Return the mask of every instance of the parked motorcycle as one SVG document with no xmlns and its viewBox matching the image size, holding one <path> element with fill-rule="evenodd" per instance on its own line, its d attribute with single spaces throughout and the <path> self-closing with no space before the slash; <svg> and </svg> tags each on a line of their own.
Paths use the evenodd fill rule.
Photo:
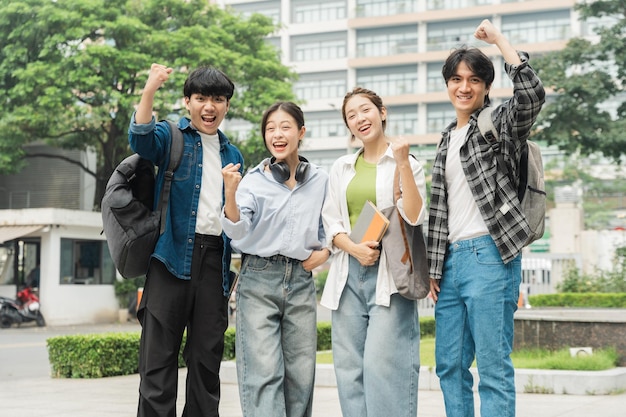
<svg viewBox="0 0 626 417">
<path fill-rule="evenodd" d="M 39 299 L 37 295 L 29 285 L 18 292 L 16 300 L 5 297 L 0 297 L 0 328 L 8 328 L 15 324 L 18 326 L 26 322 L 36 321 L 37 326 L 42 327 L 46 325 L 45 320 L 40 310 L 40 306 Z"/>
</svg>

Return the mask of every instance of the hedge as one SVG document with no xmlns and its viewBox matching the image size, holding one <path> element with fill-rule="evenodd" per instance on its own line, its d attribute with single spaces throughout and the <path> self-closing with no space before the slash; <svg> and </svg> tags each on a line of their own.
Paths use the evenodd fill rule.
<svg viewBox="0 0 626 417">
<path fill-rule="evenodd" d="M 596 308 L 626 308 L 626 293 L 558 293 L 554 294 L 541 294 L 529 296 L 529 302 L 532 307 L 573 307 Z"/>
<path fill-rule="evenodd" d="M 140 338 L 140 332 L 123 332 L 119 333 L 108 333 L 58 336 L 46 339 L 49 358 L 52 369 L 52 376 L 58 378 L 95 378 L 134 374 L 138 372 L 138 357 Z M 327 322 L 320 322 L 317 326 L 317 351 L 331 350 L 331 324 Z M 235 328 L 228 328 L 225 334 L 224 351 L 223 360 L 231 360 L 235 358 Z M 430 317 L 420 318 L 421 336 L 434 336 L 434 318 Z M 186 338 L 184 336 L 178 358 L 178 366 L 182 368 L 185 364 L 182 354 Z"/>
<path fill-rule="evenodd" d="M 140 339 L 140 332 L 122 332 L 118 333 L 108 333 L 60 336 L 46 339 L 49 359 L 52 369 L 52 377 L 61 378 L 95 378 L 134 374 L 138 372 L 138 358 Z M 229 328 L 225 333 L 223 360 L 235 359 L 235 332 L 233 328 Z M 185 362 L 182 355 L 186 339 L 184 334 L 178 357 L 178 367 L 185 367 Z"/>
</svg>

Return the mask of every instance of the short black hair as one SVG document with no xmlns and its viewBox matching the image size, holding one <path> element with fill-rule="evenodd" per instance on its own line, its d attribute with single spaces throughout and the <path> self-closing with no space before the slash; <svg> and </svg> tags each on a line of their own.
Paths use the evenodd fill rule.
<svg viewBox="0 0 626 417">
<path fill-rule="evenodd" d="M 212 67 L 204 66 L 196 69 L 191 72 L 187 78 L 184 85 L 184 97 L 190 97 L 194 94 L 200 94 L 206 96 L 223 96 L 230 100 L 234 93 L 234 83 L 221 71 Z"/>
<path fill-rule="evenodd" d="M 463 61 L 470 70 L 486 83 L 487 88 L 490 88 L 494 80 L 495 74 L 493 63 L 481 50 L 475 47 L 461 46 L 450 53 L 442 68 L 442 74 L 446 84 L 447 85 L 450 78 L 456 73 L 458 65 Z M 487 95 L 486 99 L 487 103 L 489 99 Z"/>
</svg>

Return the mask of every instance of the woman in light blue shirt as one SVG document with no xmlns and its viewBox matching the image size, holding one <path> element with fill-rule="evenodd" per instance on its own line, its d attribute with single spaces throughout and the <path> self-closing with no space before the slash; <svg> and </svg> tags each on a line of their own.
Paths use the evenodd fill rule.
<svg viewBox="0 0 626 417">
<path fill-rule="evenodd" d="M 223 231 L 232 239 L 232 247 L 242 254 L 242 265 L 236 291 L 236 358 L 241 405 L 244 417 L 254 416 L 271 417 L 310 417 L 314 384 L 317 337 L 317 309 L 315 286 L 311 271 L 325 262 L 331 254 L 324 244 L 325 238 L 321 217 L 328 179 L 325 172 L 298 155 L 298 147 L 305 134 L 304 117 L 301 108 L 291 102 L 278 102 L 267 109 L 262 118 L 261 130 L 265 145 L 273 157 L 264 160 L 242 178 L 236 165 L 228 165 L 222 170 L 225 190 L 225 204 L 222 216 Z"/>
</svg>

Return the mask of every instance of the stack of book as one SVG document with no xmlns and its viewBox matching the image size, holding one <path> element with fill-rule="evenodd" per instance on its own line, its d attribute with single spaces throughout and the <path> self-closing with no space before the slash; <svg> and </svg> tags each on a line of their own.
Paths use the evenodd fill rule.
<svg viewBox="0 0 626 417">
<path fill-rule="evenodd" d="M 361 243 L 367 241 L 375 241 L 380 242 L 389 225 L 389 221 L 386 217 L 370 200 L 366 201 L 358 218 L 350 235 L 351 240 L 356 243 Z"/>
</svg>

